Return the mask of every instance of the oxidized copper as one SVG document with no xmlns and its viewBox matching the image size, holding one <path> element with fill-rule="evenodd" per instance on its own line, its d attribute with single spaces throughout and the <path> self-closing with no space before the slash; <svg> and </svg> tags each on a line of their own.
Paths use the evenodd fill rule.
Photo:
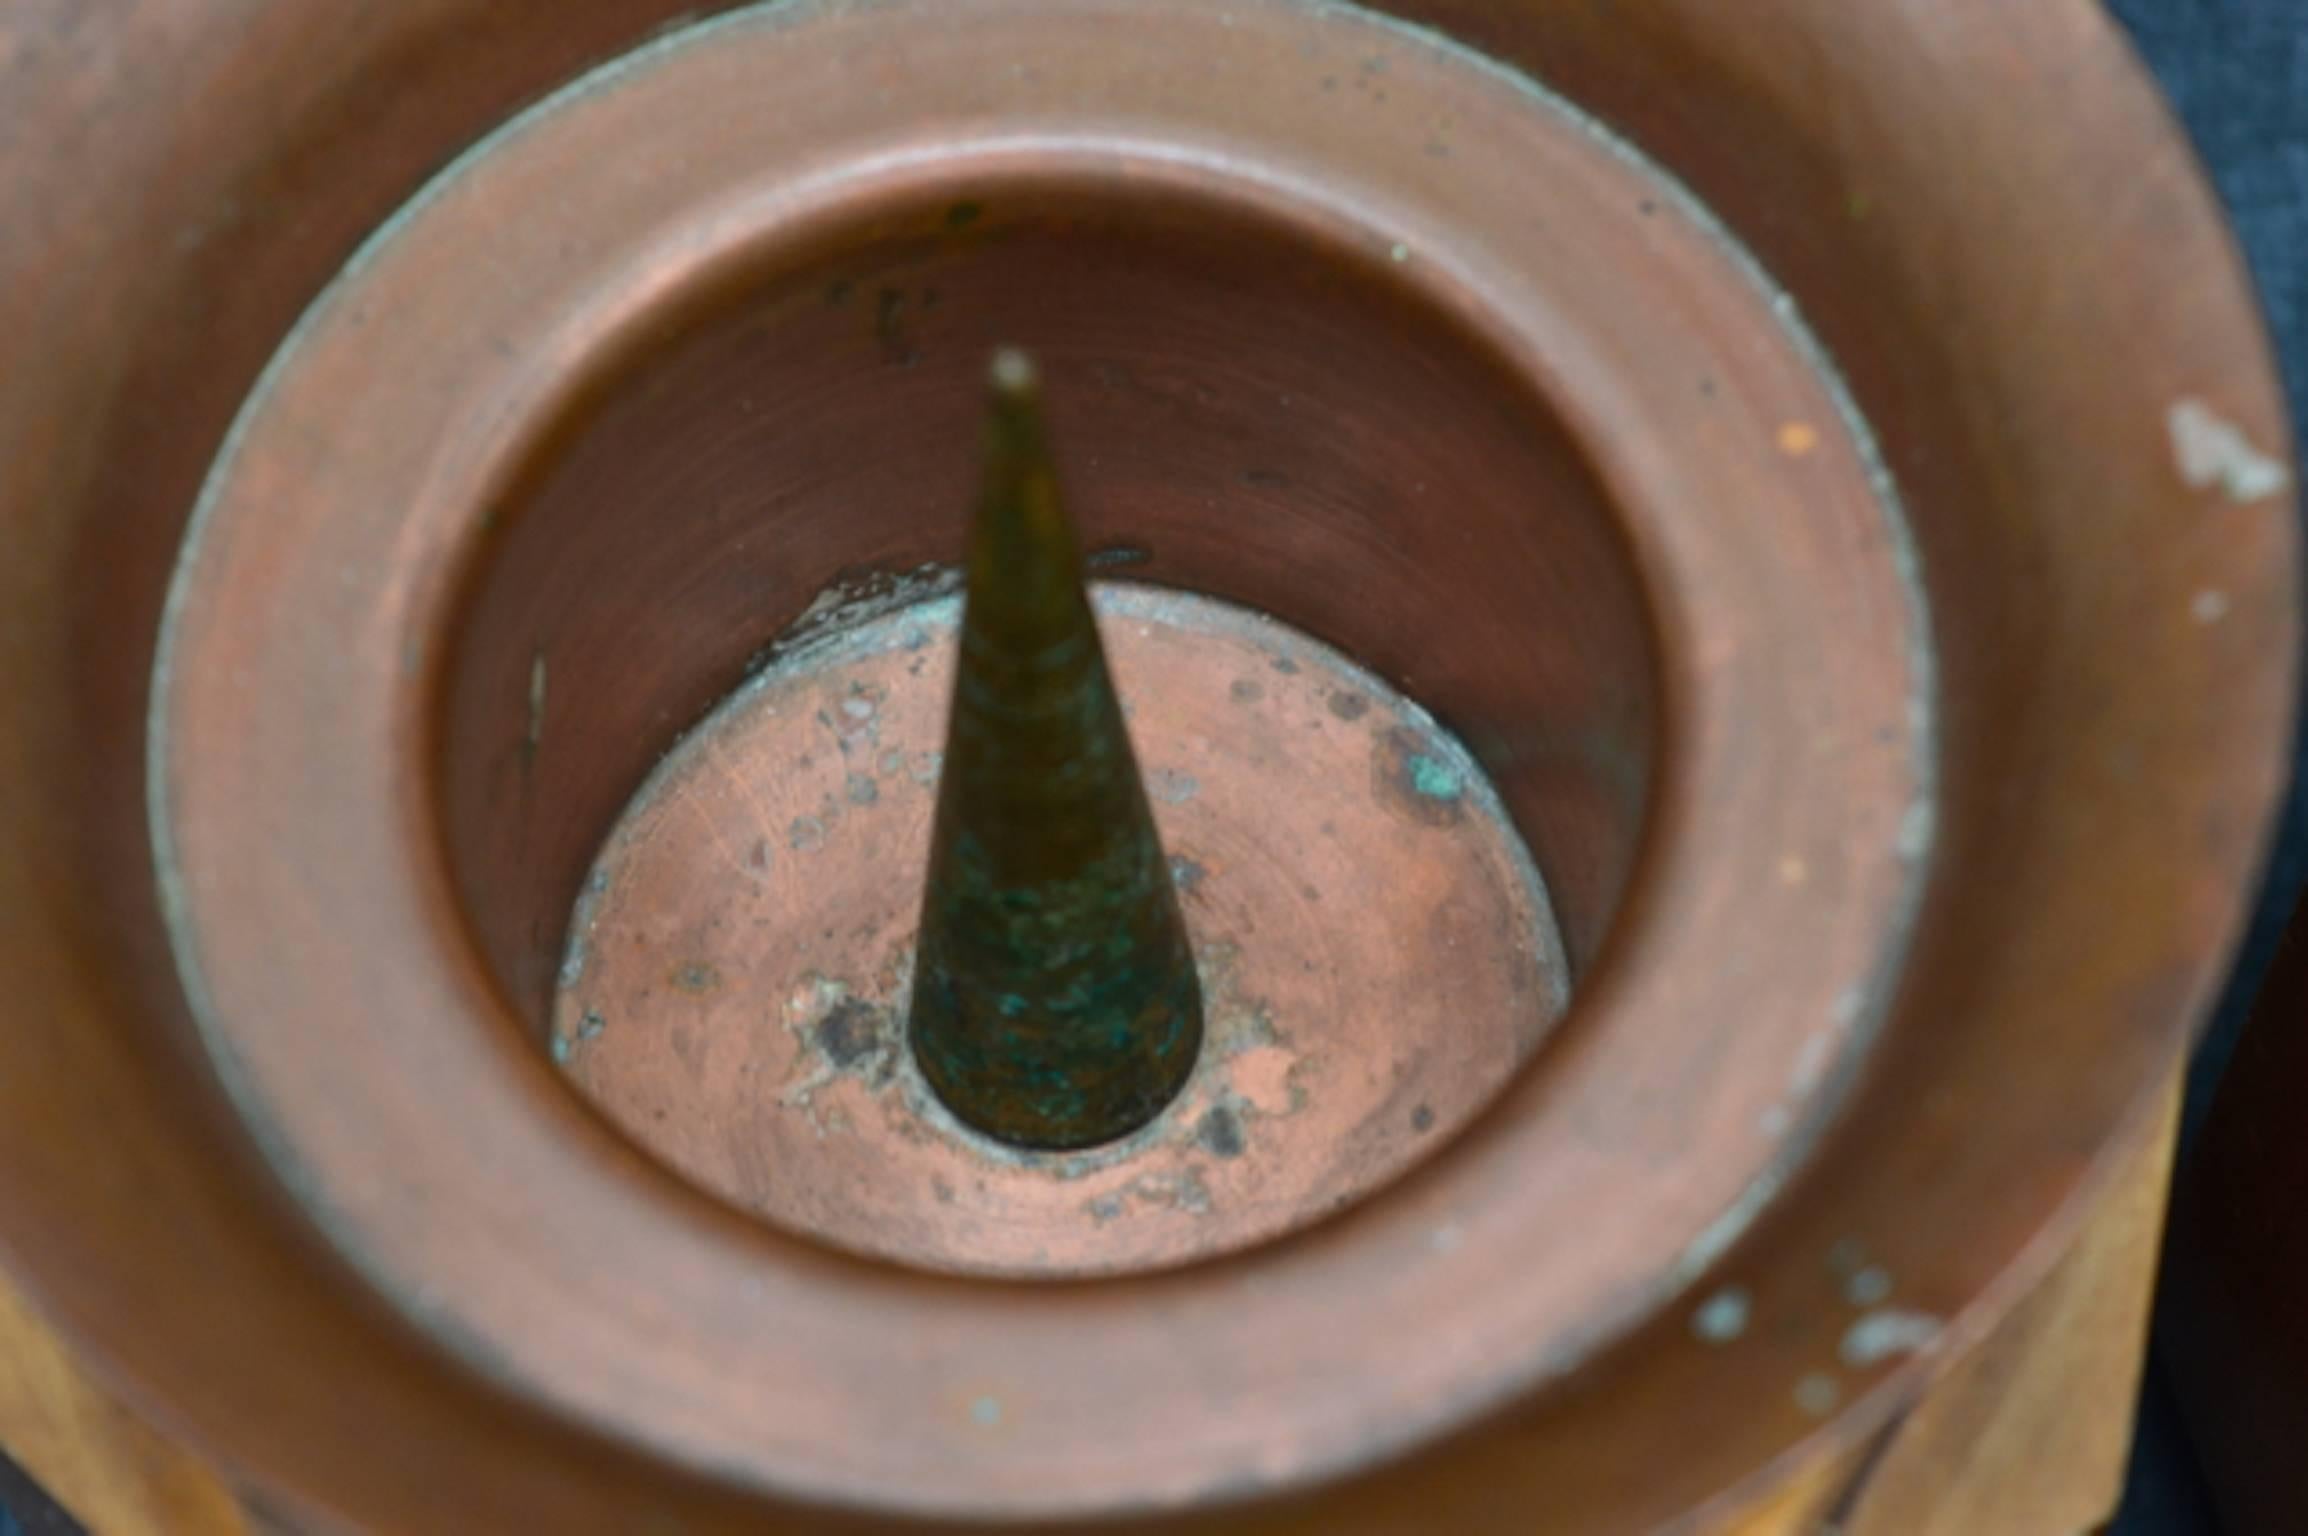
<svg viewBox="0 0 2308 1536">
<path fill-rule="evenodd" d="M 0 667 L 0 936 L 18 1001 L 0 1095 L 0 1241 L 29 1285 L 171 1421 L 287 1507 L 381 1529 L 838 1529 L 898 1520 L 1106 1519 L 1245 1531 L 1622 1530 L 1689 1518 L 1818 1439 L 1864 1437 L 2055 1257 L 2076 1203 L 2185 1042 L 2229 947 L 2290 741 L 2297 591 L 2283 420 L 2240 268 L 2185 147 L 2097 6 L 1400 0 L 1388 18 L 1295 0 L 792 4 L 667 33 L 666 4 L 183 0 L 119 12 L 24 0 L 0 31 L 0 318 L 27 367 L 0 374 Z M 1057 448 L 1093 550 L 1143 555 L 1129 575 L 1264 610 L 1371 669 L 1465 741 L 1546 875 L 1577 990 L 1570 1012 L 1483 1114 L 1331 1219 L 1194 1266 L 1026 1287 L 864 1259 L 731 1210 L 648 1156 L 572 1091 L 547 1054 L 567 922 L 597 849 L 652 768 L 826 589 L 888 591 L 951 548 L 986 350 L 1015 340 L 1048 361 Z M 1854 1258 L 1890 1292 L 1855 1306 Z"/>
</svg>

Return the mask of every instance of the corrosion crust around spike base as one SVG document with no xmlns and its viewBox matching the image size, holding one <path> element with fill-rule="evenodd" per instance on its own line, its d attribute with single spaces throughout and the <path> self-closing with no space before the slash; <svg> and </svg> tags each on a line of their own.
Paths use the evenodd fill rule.
<svg viewBox="0 0 2308 1536">
<path fill-rule="evenodd" d="M 950 595 L 850 627 L 781 660 L 676 748 L 608 837 L 576 918 L 555 1011 L 553 1053 L 578 1089 L 657 1157 L 737 1207 L 842 1248 L 931 1269 L 1016 1276 L 1086 1276 L 1167 1267 L 1250 1246 L 1346 1206 L 1439 1149 L 1500 1091 L 1563 1011 L 1569 984 L 1539 873 L 1471 759 L 1419 709 L 1334 651 L 1242 608 L 1157 589 L 1111 584 L 1097 592 L 1105 640 L 1195 953 L 1208 1039 L 1180 1093 L 1142 1130 L 1085 1151 L 1027 1152 L 969 1127 L 930 1089 L 904 1036 L 960 607 Z"/>
</svg>

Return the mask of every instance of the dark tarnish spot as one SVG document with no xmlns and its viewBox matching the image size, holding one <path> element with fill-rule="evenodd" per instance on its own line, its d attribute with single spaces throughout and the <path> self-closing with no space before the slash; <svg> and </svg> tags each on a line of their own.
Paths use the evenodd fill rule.
<svg viewBox="0 0 2308 1536">
<path fill-rule="evenodd" d="M 716 967 L 704 961 L 690 961 L 676 968 L 669 979 L 676 990 L 692 996 L 706 996 L 718 990 L 723 981 Z"/>
<path fill-rule="evenodd" d="M 1240 1120 L 1232 1109 L 1222 1105 L 1210 1109 L 1197 1125 L 1197 1140 L 1207 1151 L 1222 1159 L 1231 1159 L 1240 1156 L 1246 1148 Z"/>
<path fill-rule="evenodd" d="M 875 1058 L 883 1049 L 882 1017 L 873 1007 L 853 997 L 838 1003 L 815 1026 L 815 1038 L 818 1049 L 837 1070 L 848 1071 Z"/>
<path fill-rule="evenodd" d="M 1245 470 L 1241 477 L 1245 485 L 1260 489 L 1287 489 L 1294 483 L 1287 472 L 1273 469 L 1253 467 Z"/>
<path fill-rule="evenodd" d="M 955 203 L 948 208 L 945 217 L 946 226 L 952 230 L 963 230 L 975 224 L 984 216 L 984 206 L 976 201 L 964 200 Z"/>
<path fill-rule="evenodd" d="M 896 287 L 883 287 L 877 293 L 875 317 L 876 340 L 885 362 L 909 367 L 919 360 L 919 353 L 909 332 L 906 321 L 906 294 Z"/>
<path fill-rule="evenodd" d="M 1245 678 L 1235 680 L 1230 687 L 1230 695 L 1236 702 L 1244 704 L 1255 704 L 1265 697 L 1264 687 L 1255 680 Z"/>
<path fill-rule="evenodd" d="M 1332 692 L 1327 701 L 1330 712 L 1339 719 L 1350 723 L 1360 719 L 1369 712 L 1371 705 L 1367 697 L 1357 692 L 1340 690 Z"/>
<path fill-rule="evenodd" d="M 1411 1122 L 1414 1132 L 1422 1134 L 1432 1129 L 1436 1119 L 1435 1113 L 1429 1105 L 1421 1104 L 1413 1112 Z"/>
<path fill-rule="evenodd" d="M 1404 727 L 1387 732 L 1375 743 L 1374 776 L 1378 800 L 1423 825 L 1438 827 L 1457 825 L 1467 816 L 1465 773 L 1458 763 L 1420 735 Z"/>
<path fill-rule="evenodd" d="M 751 868 L 758 872 L 767 872 L 771 866 L 771 854 L 768 842 L 765 838 L 756 838 L 748 857 L 748 862 Z"/>
</svg>

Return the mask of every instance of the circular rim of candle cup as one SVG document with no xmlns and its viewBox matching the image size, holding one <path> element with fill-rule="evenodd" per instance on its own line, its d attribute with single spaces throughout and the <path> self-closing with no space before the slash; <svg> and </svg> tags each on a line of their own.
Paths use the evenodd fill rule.
<svg viewBox="0 0 2308 1536">
<path fill-rule="evenodd" d="M 363 255 L 278 360 L 214 480 L 182 572 L 162 668 L 163 865 L 186 898 L 241 870 L 235 904 L 177 900 L 178 949 L 239 1105 L 369 1280 L 565 1411 L 819 1500 L 1022 1518 L 1201 1498 L 1249 1479 L 1283 1485 L 1411 1445 L 1575 1365 L 1656 1310 L 1748 1226 L 1801 1155 L 1867 1048 L 1930 852 L 1929 656 L 1896 518 L 1862 432 L 1777 295 L 1674 187 L 1555 100 L 1425 37 L 1348 13 L 1181 11 L 1144 40 L 1178 58 L 1224 41 L 1236 62 L 1297 63 L 1309 32 L 1385 79 L 1391 96 L 1519 141 L 1514 154 L 1436 162 L 1383 121 L 1348 107 L 1313 118 L 1219 86 L 1214 96 L 1147 84 L 1140 45 L 1070 61 L 1075 110 L 1165 115 L 1120 135 L 1069 125 L 1029 63 L 1013 88 L 1040 110 L 959 125 L 985 60 L 1067 56 L 1063 40 L 1015 35 L 957 50 L 908 84 L 903 115 L 858 101 L 835 74 L 800 92 L 798 48 L 895 40 L 905 10 L 734 17 L 569 90 L 471 154 Z M 1094 1290 L 1023 1307 L 982 1287 L 918 1285 L 883 1301 L 767 1231 L 729 1236 L 698 1201 L 616 1170 L 524 1090 L 538 1059 L 512 1064 L 469 1023 L 488 993 L 454 937 L 422 799 L 426 675 L 405 654 L 455 612 L 457 553 L 579 384 L 534 361 L 602 359 L 682 292 L 876 204 L 1000 203 L 1041 181 L 1103 175 L 1238 205 L 1405 281 L 1497 343 L 1569 422 L 1616 501 L 1655 610 L 1669 720 L 1652 867 L 1577 1012 L 1586 1027 L 1412 1185 L 1360 1204 L 1300 1242 L 1138 1278 L 1128 1326 Z M 751 1314 L 752 1360 L 708 1326 L 667 1335 L 656 1310 L 591 1312 L 592 1351 L 572 1352 L 521 1273 L 582 1241 L 608 1250 L 560 1303 L 589 1309 L 593 1285 L 647 1292 L 694 1318 Z M 1715 375 L 1753 425 L 1718 442 L 1704 487 L 1653 446 L 1664 413 L 1703 414 L 1687 375 L 1657 371 L 1661 349 Z M 996 1443 L 911 1392 L 888 1359 L 893 1338 L 938 1337 L 942 1376 L 1015 1383 Z M 292 910 L 373 924 L 379 971 L 317 979 L 272 964 L 273 936 Z M 771 77 L 788 81 L 772 142 L 808 134 L 817 175 L 764 163 L 710 111 L 663 112 L 657 103 L 746 99 Z M 1738 1046 L 1669 1125 L 1650 1124 L 1648 1063 L 1723 1046 L 1721 1015 L 1746 1015 Z M 595 176 L 586 202 L 507 223 L 529 187 L 564 186 L 601 144 L 649 135 L 646 176 Z M 1243 1409 L 1212 1421 L 1187 1394 L 1149 1389 L 1092 1416 L 1116 1369 L 1152 1378 L 1185 1363 Z M 1380 1340 L 1388 1317 L 1450 1309 L 1455 1346 L 1340 1356 L 1338 1334 Z M 338 850 L 337 886 L 244 858 L 253 838 L 285 835 Z M 1517 208 L 1544 202 L 1587 221 L 1534 282 Z M 363 430 L 315 464 L 305 434 L 353 386 L 368 400 Z M 312 650 L 276 638 L 303 606 L 386 643 Z M 1776 899 L 1768 931 L 1726 923 L 1710 892 L 1726 881 Z M 881 1427 L 835 1447 L 807 1428 L 829 1398 Z M 1796 886 L 1775 873 L 1790 847 L 1837 862 L 1836 879 Z M 456 254 L 485 233 L 528 245 L 459 280 Z M 1701 1162 L 1679 1160 L 1688 1116 L 1725 1128 Z M 1692 291 L 1690 314 L 1635 314 L 1639 293 Z M 1742 723 L 1766 714 L 1821 723 L 1759 738 Z M 457 1182 L 467 1166 L 522 1170 L 512 1185 Z M 268 711 L 255 701 L 319 696 L 342 708 Z M 1809 452 L 1790 454 L 1775 427 L 1810 423 Z M 888 143 L 903 122 L 937 126 L 935 142 Z M 1778 541 L 1774 563 L 1740 560 L 1759 536 Z M 1756 520 L 1694 516 L 1718 497 Z M 771 1378 L 789 1391 L 764 1404 L 743 1383 Z M 1298 1384 L 1250 1402 L 1253 1380 Z"/>
</svg>

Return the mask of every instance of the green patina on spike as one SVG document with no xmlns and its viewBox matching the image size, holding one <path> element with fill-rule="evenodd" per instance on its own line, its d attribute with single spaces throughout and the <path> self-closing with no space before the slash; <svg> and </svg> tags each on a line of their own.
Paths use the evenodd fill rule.
<svg viewBox="0 0 2308 1536">
<path fill-rule="evenodd" d="M 1004 352 L 994 362 L 985 476 L 967 557 L 966 603 L 925 898 L 910 1021 L 911 1048 L 936 1094 L 964 1123 L 1010 1144 L 1044 1151 L 1085 1148 L 1123 1137 L 1156 1117 L 1186 1082 L 1201 1046 L 1202 1009 L 1192 952 L 1085 589 L 1078 541 L 1059 497 L 1041 425 L 1037 373 L 1022 353 Z"/>
</svg>

